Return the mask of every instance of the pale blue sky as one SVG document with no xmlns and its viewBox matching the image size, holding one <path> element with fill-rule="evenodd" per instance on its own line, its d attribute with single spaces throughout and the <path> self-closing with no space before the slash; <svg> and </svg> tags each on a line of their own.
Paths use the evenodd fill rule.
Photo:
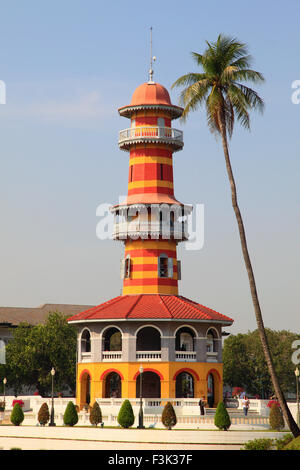
<svg viewBox="0 0 300 470">
<path fill-rule="evenodd" d="M 197 1 L 107 2 L 91 0 L 16 1 L 0 2 L 1 17 L 0 40 L 0 79 L 5 81 L 7 89 L 7 105 L 0 105 L 1 184 L 0 306 L 36 306 L 46 302 L 55 303 L 98 304 L 120 294 L 119 263 L 122 252 L 121 243 L 96 239 L 96 208 L 101 202 L 115 203 L 127 190 L 128 155 L 117 148 L 118 131 L 128 125 L 127 120 L 118 116 L 117 108 L 129 103 L 134 89 L 146 80 L 149 66 L 149 28 L 153 25 L 153 54 L 157 56 L 154 79 L 169 89 L 173 103 L 178 105 L 178 92 L 170 89 L 172 83 L 182 74 L 196 70 L 189 52 L 205 50 L 205 40 L 214 41 L 219 33 L 231 35 L 246 43 L 254 59 L 253 67 L 265 75 L 266 81 L 258 90 L 267 104 L 264 115 L 253 115 L 251 134 L 236 126 L 230 149 L 257 285 L 266 326 L 276 329 L 286 328 L 299 333 L 299 202 L 300 105 L 291 104 L 292 82 L 300 78 L 299 55 L 299 23 L 300 5 L 298 1 L 206 2 Z M 232 333 L 254 330 L 256 325 L 233 212 L 221 146 L 207 129 L 204 110 L 194 114 L 185 124 L 175 121 L 173 126 L 183 130 L 185 146 L 174 158 L 175 193 L 179 200 L 193 204 L 205 204 L 205 245 L 199 252 L 179 249 L 182 266 L 181 294 L 235 318 Z"/>
</svg>

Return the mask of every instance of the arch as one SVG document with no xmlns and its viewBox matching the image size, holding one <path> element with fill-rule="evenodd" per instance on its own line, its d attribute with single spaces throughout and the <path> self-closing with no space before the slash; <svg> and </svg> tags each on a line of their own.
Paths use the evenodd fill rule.
<svg viewBox="0 0 300 470">
<path fill-rule="evenodd" d="M 89 405 L 90 403 L 91 389 L 91 381 L 92 379 L 89 370 L 86 369 L 81 372 L 80 377 L 79 379 L 81 384 L 80 391 L 80 404 L 83 405 Z"/>
<path fill-rule="evenodd" d="M 199 337 L 198 331 L 196 330 L 194 326 L 192 326 L 189 324 L 182 324 L 184 325 L 178 326 L 174 332 L 174 337 L 175 337 L 178 331 L 182 328 L 188 328 L 192 330 L 194 332 L 195 336 L 195 337 Z"/>
<path fill-rule="evenodd" d="M 136 339 L 138 333 L 139 333 L 140 330 L 144 328 L 149 326 L 150 327 L 154 328 L 158 330 L 161 336 L 163 336 L 163 333 L 161 329 L 157 326 L 153 324 L 145 324 L 141 326 L 136 330 L 134 335 Z"/>
<path fill-rule="evenodd" d="M 161 351 L 161 334 L 158 328 L 153 328 L 155 327 L 148 325 L 143 326 L 145 327 L 140 328 L 136 335 L 136 351 Z"/>
<path fill-rule="evenodd" d="M 105 375 L 104 380 L 104 385 L 103 390 L 104 394 L 104 398 L 120 398 L 122 395 L 122 379 L 121 375 L 118 371 L 112 370 L 107 374 Z"/>
<path fill-rule="evenodd" d="M 143 373 L 148 372 L 152 372 L 157 374 L 160 378 L 160 380 L 164 380 L 163 376 L 160 371 L 157 370 L 152 368 L 144 368 Z M 137 378 L 140 374 L 139 369 L 135 374 L 133 378 L 133 380 L 136 380 Z"/>
<path fill-rule="evenodd" d="M 176 398 L 194 398 L 194 376 L 190 373 L 186 371 L 182 371 L 181 373 L 177 374 L 175 388 L 176 394 Z"/>
<path fill-rule="evenodd" d="M 185 372 L 192 374 L 197 380 L 198 381 L 200 380 L 199 376 L 193 369 L 189 368 L 182 368 L 176 372 L 173 377 L 174 382 L 175 381 L 177 377 L 180 373 Z"/>
<path fill-rule="evenodd" d="M 210 369 L 207 374 L 206 377 L 206 381 L 208 380 L 208 376 L 211 374 L 215 374 L 217 376 L 218 380 L 221 380 L 221 378 L 218 370 L 216 369 Z"/>
<path fill-rule="evenodd" d="M 86 374 L 88 374 L 92 380 L 92 376 L 89 370 L 88 369 L 84 369 L 81 373 L 79 379 L 79 381 L 82 381 L 83 380 L 83 376 Z"/>
<path fill-rule="evenodd" d="M 195 335 L 195 330 L 189 326 L 182 326 L 178 328 L 177 329 L 175 335 L 175 350 L 178 351 L 194 351 L 195 349 L 195 344 L 194 342 L 196 334 Z"/>
<path fill-rule="evenodd" d="M 116 369 L 111 368 L 106 370 L 101 374 L 100 379 L 101 380 L 102 380 L 109 374 L 113 372 L 117 373 L 120 376 L 121 380 L 124 380 L 124 376 L 123 375 L 120 371 Z"/>
<path fill-rule="evenodd" d="M 86 327 L 82 330 L 80 339 L 81 341 L 81 352 L 91 352 L 91 334 L 90 330 Z"/>
<path fill-rule="evenodd" d="M 123 334 L 121 330 L 117 327 L 113 325 L 110 325 L 102 332 L 101 337 L 102 350 L 105 351 L 122 351 L 122 340 Z"/>
<path fill-rule="evenodd" d="M 214 326 L 210 326 L 206 331 L 205 336 L 206 338 L 208 333 L 210 330 L 214 330 L 213 331 L 216 335 L 216 336 L 219 340 L 220 336 L 218 331 Z"/>
<path fill-rule="evenodd" d="M 142 398 L 161 398 L 161 378 L 157 371 L 149 370 L 145 369 L 142 374 L 139 373 L 136 378 L 136 398 L 140 398 L 140 392 L 142 392 Z M 142 377 L 142 383 L 141 380 L 141 375 Z M 142 386 L 142 391 L 140 390 Z"/>
</svg>

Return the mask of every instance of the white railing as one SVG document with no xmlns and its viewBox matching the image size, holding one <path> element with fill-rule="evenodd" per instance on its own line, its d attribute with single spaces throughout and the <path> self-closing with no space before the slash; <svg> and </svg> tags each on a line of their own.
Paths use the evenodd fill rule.
<svg viewBox="0 0 300 470">
<path fill-rule="evenodd" d="M 136 360 L 139 361 L 145 361 L 143 360 L 152 361 L 160 361 L 161 359 L 161 351 L 136 351 Z"/>
<path fill-rule="evenodd" d="M 164 224 L 148 221 L 150 222 L 123 222 L 115 223 L 113 231 L 113 238 L 127 238 L 128 236 L 131 238 L 146 237 L 150 236 L 154 238 L 161 236 L 166 239 L 174 238 L 177 239 L 185 239 L 189 236 L 185 232 L 185 222 L 178 222 L 173 225 L 175 226 L 170 226 L 170 224 Z"/>
<path fill-rule="evenodd" d="M 105 351 L 103 352 L 102 353 L 102 360 L 105 361 L 115 361 L 122 360 L 122 351 Z"/>
<path fill-rule="evenodd" d="M 176 356 L 176 361 L 196 361 L 196 352 L 194 351 L 177 351 L 175 352 Z"/>
<path fill-rule="evenodd" d="M 182 146 L 183 144 L 183 132 L 174 128 L 154 126 L 144 126 L 140 127 L 135 127 L 122 130 L 119 133 L 119 145 L 121 146 L 129 141 L 162 140 L 172 143 L 176 143 L 177 145 Z"/>
</svg>

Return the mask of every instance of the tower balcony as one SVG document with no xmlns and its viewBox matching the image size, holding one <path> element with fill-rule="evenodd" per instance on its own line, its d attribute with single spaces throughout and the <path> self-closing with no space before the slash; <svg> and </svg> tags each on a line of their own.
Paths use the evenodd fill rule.
<svg viewBox="0 0 300 470">
<path fill-rule="evenodd" d="M 113 232 L 112 237 L 116 240 L 124 240 L 128 238 L 136 239 L 140 238 L 145 239 L 149 238 L 156 239 L 162 238 L 167 240 L 172 239 L 180 241 L 185 241 L 188 239 L 187 226 L 187 222 L 175 222 L 173 225 L 156 222 L 152 222 L 125 222 L 115 223 Z"/>
<path fill-rule="evenodd" d="M 150 143 L 167 144 L 172 146 L 174 151 L 178 151 L 182 149 L 183 145 L 183 132 L 174 128 L 155 126 L 145 126 L 143 127 L 134 127 L 122 130 L 119 133 L 119 148 L 123 150 L 128 151 L 132 145 Z"/>
</svg>

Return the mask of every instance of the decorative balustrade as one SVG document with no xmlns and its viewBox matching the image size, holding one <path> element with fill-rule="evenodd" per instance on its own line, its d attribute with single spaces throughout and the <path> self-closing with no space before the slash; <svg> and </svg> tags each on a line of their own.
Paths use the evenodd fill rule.
<svg viewBox="0 0 300 470">
<path fill-rule="evenodd" d="M 102 360 L 105 361 L 118 361 L 122 360 L 122 351 L 104 351 L 102 354 Z"/>
<path fill-rule="evenodd" d="M 176 361 L 189 361 L 191 362 L 196 361 L 196 352 L 194 351 L 177 351 L 175 352 L 176 356 Z"/>
<path fill-rule="evenodd" d="M 160 361 L 161 359 L 161 351 L 136 351 L 136 360 L 139 361 Z"/>
<path fill-rule="evenodd" d="M 127 150 L 129 145 L 134 143 L 145 142 L 162 142 L 174 145 L 174 150 L 180 150 L 183 146 L 183 132 L 174 128 L 155 126 L 142 126 L 140 127 L 134 127 L 122 130 L 119 133 L 119 148 Z"/>
<path fill-rule="evenodd" d="M 186 222 L 175 222 L 173 226 L 167 223 L 163 224 L 158 222 L 120 222 L 114 224 L 113 237 L 115 239 L 126 239 L 127 237 L 135 239 L 136 238 L 146 238 L 150 237 L 156 239 L 160 236 L 165 239 L 169 239 L 171 238 L 180 240 L 189 238 L 186 230 L 187 226 Z"/>
</svg>

